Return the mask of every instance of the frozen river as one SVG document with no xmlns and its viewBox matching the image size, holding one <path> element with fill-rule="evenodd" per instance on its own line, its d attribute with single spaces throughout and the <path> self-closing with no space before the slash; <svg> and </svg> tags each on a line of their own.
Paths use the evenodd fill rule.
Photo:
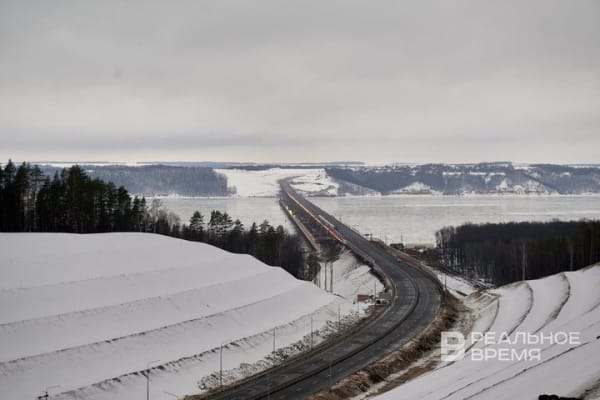
<svg viewBox="0 0 600 400">
<path fill-rule="evenodd" d="M 530 221 L 596 219 L 600 219 L 600 196 L 448 196 L 407 195 L 383 197 L 311 197 L 313 202 L 333 215 L 364 233 L 369 233 L 392 242 L 419 243 L 435 243 L 435 231 L 445 226 L 461 224 L 467 222 L 481 223 L 488 222 Z M 183 221 L 187 221 L 195 209 L 208 216 L 211 210 L 227 211 L 234 219 L 238 218 L 247 226 L 254 221 L 259 223 L 266 219 L 274 225 L 282 224 L 287 228 L 291 227 L 279 207 L 277 198 L 162 198 L 163 204 L 170 210 L 180 215 Z"/>
</svg>

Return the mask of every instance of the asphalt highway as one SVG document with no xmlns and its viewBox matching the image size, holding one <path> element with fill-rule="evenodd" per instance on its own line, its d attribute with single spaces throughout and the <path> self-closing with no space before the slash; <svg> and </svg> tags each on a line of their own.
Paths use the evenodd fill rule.
<svg viewBox="0 0 600 400">
<path fill-rule="evenodd" d="M 374 268 L 378 271 L 392 288 L 393 296 L 387 309 L 378 317 L 363 328 L 315 354 L 300 358 L 257 378 L 214 395 L 210 399 L 221 400 L 281 399 L 302 399 L 332 385 L 347 376 L 365 367 L 403 345 L 425 328 L 434 318 L 441 304 L 441 293 L 439 287 L 426 274 L 415 268 L 401 262 L 378 246 L 296 193 L 287 183 L 283 181 L 281 189 L 294 199 L 307 212 L 325 219 L 332 225 L 335 232 L 358 256 L 374 264 Z"/>
</svg>

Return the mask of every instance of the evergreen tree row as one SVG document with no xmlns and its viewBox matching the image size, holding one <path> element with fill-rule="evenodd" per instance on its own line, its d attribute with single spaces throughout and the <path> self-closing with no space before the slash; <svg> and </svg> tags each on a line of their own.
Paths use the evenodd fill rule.
<svg viewBox="0 0 600 400">
<path fill-rule="evenodd" d="M 189 224 L 181 227 L 181 237 L 190 240 L 205 242 L 235 253 L 244 253 L 252 255 L 267 264 L 281 266 L 294 276 L 301 279 L 310 280 L 314 277 L 306 265 L 302 241 L 297 235 L 291 235 L 286 232 L 281 225 L 274 227 L 269 224 L 267 220 L 263 221 L 260 225 L 253 223 L 247 230 L 239 219 L 233 220 L 226 212 L 212 211 L 209 218 L 205 224 L 204 216 L 197 210 L 189 220 Z"/>
<path fill-rule="evenodd" d="M 24 163 L 17 167 L 9 160 L 3 169 L 0 165 L 0 231 L 27 232 L 68 232 L 85 233 L 119 231 L 133 231 L 144 230 L 146 214 L 145 199 L 136 198 L 132 199 L 124 188 L 98 179 L 91 179 L 80 167 L 76 166 L 55 173 L 52 179 L 42 173 L 39 167 Z"/>
<path fill-rule="evenodd" d="M 196 241 L 202 241 L 232 252 L 250 254 L 268 265 L 281 266 L 296 277 L 303 279 L 312 279 L 306 268 L 302 239 L 288 233 L 281 226 L 273 227 L 266 220 L 258 226 L 255 222 L 247 230 L 239 220 L 234 220 L 226 213 L 212 211 L 208 222 L 197 210 L 188 223 L 182 225 L 178 216 L 164 208 L 159 199 L 153 199 L 149 207 L 144 198 L 132 197 L 124 187 L 116 187 L 113 183 L 91 178 L 81 167 L 75 166 L 55 173 L 52 179 L 44 175 L 39 167 L 24 163 L 18 166 L 9 160 L 3 169 L 0 164 L 0 232 L 56 232 L 89 233 L 121 231 L 151 232 Z"/>
<path fill-rule="evenodd" d="M 560 272 L 579 269 L 600 261 L 600 221 L 583 221 L 521 222 L 517 223 L 467 224 L 456 227 L 445 227 L 436 233 L 438 257 L 440 264 L 466 276 L 485 280 L 497 285 L 501 285 L 525 279 L 535 279 Z"/>
</svg>

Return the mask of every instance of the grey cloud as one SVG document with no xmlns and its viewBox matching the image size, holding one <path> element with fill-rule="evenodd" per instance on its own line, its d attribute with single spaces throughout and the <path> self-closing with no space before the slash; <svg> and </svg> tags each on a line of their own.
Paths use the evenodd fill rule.
<svg viewBox="0 0 600 400">
<path fill-rule="evenodd" d="M 68 150 L 105 158 L 118 157 L 158 159 L 197 156 L 225 159 L 235 157 L 268 161 L 310 161 L 316 159 L 363 159 L 371 161 L 469 161 L 488 157 L 521 161 L 596 161 L 588 149 L 598 143 L 595 135 L 600 127 L 600 4 L 596 1 L 567 2 L 555 0 L 486 2 L 476 1 L 384 1 L 375 3 L 363 1 L 251 1 L 225 1 L 127 2 L 60 1 L 52 2 L 3 1 L 0 7 L 0 130 L 3 143 L 0 157 L 59 158 Z M 516 138 L 524 142 L 546 142 L 524 152 Z M 568 143 L 569 154 L 561 150 L 573 135 L 577 135 L 578 146 Z M 489 154 L 491 143 L 503 154 Z M 430 148 L 435 142 L 441 150 Z"/>
<path fill-rule="evenodd" d="M 125 150 L 134 152 L 138 150 L 149 150 L 158 151 L 166 149 L 197 148 L 206 148 L 218 151 L 224 148 L 246 148 L 256 146 L 267 148 L 284 145 L 289 146 L 297 145 L 298 141 L 291 138 L 285 138 L 276 142 L 272 141 L 272 136 L 259 133 L 248 135 L 215 133 L 204 135 L 194 133 L 184 134 L 174 133 L 149 135 L 146 133 L 134 135 L 112 135 L 108 138 L 102 134 L 88 136 L 82 135 L 60 133 L 37 138 L 34 146 L 54 150 L 86 150 L 91 148 L 100 151 L 110 151 Z M 20 150 L 30 148 L 32 144 L 26 135 L 17 135 L 15 136 L 7 136 L 4 145 Z"/>
</svg>

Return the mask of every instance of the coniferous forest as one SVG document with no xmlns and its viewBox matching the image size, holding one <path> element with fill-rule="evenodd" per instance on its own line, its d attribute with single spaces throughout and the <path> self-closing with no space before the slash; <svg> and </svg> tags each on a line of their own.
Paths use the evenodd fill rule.
<svg viewBox="0 0 600 400">
<path fill-rule="evenodd" d="M 442 266 L 454 270 L 462 275 L 485 280 L 496 285 L 501 285 L 521 280 L 539 278 L 564 271 L 576 270 L 600 261 L 600 221 L 567 221 L 472 224 L 467 224 L 456 227 L 446 227 L 436 232 L 438 259 Z"/>
<path fill-rule="evenodd" d="M 148 205 L 145 198 L 131 197 L 126 189 L 97 178 L 92 179 L 79 165 L 55 173 L 53 177 L 45 176 L 38 166 L 22 163 L 18 168 L 10 159 L 3 169 L 0 164 L 0 232 L 59 232 L 82 233 L 119 232 L 151 232 L 193 241 L 199 241 L 211 244 L 231 252 L 251 254 L 266 264 L 280 266 L 300 279 L 313 279 L 306 265 L 302 239 L 296 235 L 288 233 L 281 226 L 273 227 L 266 220 L 259 225 L 254 222 L 248 230 L 239 220 L 234 220 L 226 213 L 214 210 L 206 222 L 202 214 L 195 212 L 190 219 L 189 224 L 181 224 L 179 217 L 162 206 L 160 199 L 153 199 Z"/>
</svg>

